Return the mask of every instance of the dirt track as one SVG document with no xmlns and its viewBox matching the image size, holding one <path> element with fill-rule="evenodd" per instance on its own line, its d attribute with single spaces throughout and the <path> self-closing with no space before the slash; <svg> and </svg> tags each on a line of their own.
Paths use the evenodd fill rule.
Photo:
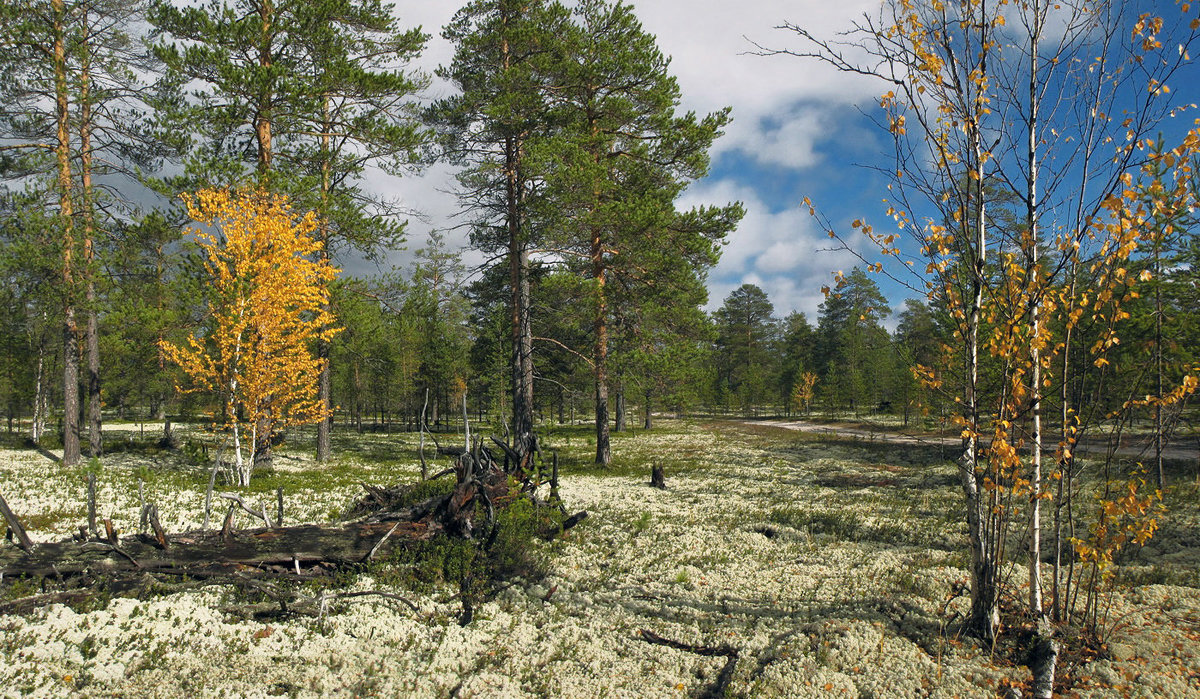
<svg viewBox="0 0 1200 699">
<path fill-rule="evenodd" d="M 935 446 L 958 447 L 962 441 L 957 437 L 917 434 L 832 423 L 820 423 L 802 420 L 763 420 L 759 421 L 746 421 L 745 424 L 768 425 L 801 432 L 823 434 L 836 437 L 895 444 L 906 444 L 918 446 Z M 1191 437 L 1186 439 L 1177 439 L 1164 450 L 1164 459 L 1170 461 L 1200 463 L 1200 439 Z M 1153 445 L 1137 440 L 1126 438 L 1115 452 L 1121 456 L 1153 460 Z M 1086 440 L 1077 445 L 1077 452 L 1102 455 L 1108 452 L 1109 444 L 1102 440 Z M 1048 448 L 1045 453 L 1053 453 L 1054 448 Z"/>
</svg>

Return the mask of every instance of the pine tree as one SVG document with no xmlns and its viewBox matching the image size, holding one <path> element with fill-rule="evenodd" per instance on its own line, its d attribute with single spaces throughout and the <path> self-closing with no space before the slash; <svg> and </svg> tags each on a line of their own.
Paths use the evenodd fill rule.
<svg viewBox="0 0 1200 699">
<path fill-rule="evenodd" d="M 15 135 L 23 141 L 3 146 L 4 150 L 52 156 L 53 169 L 45 188 L 56 199 L 58 270 L 63 345 L 63 465 L 76 465 L 80 459 L 78 326 L 77 313 L 80 303 L 80 244 L 75 215 L 78 204 L 72 160 L 77 152 L 73 143 L 71 108 L 73 72 L 71 62 L 79 41 L 74 13 L 78 9 L 64 0 L 52 0 L 28 5 L 5 5 L 0 45 L 5 48 L 4 65 L 6 75 L 11 78 L 5 86 L 5 135 Z M 17 166 L 26 173 L 29 166 L 27 161 Z M 44 161 L 35 154 L 33 167 Z M 6 170 L 16 163 L 8 161 Z"/>
<path fill-rule="evenodd" d="M 609 356 L 612 316 L 612 285 L 634 286 L 658 282 L 644 271 L 649 268 L 668 275 L 696 276 L 716 263 L 720 243 L 743 214 L 739 205 L 699 209 L 679 214 L 673 204 L 689 182 L 707 173 L 709 148 L 728 120 L 728 109 L 698 119 L 693 113 L 678 115 L 679 88 L 667 70 L 668 62 L 626 4 L 587 0 L 575 7 L 573 27 L 565 36 L 567 60 L 558 63 L 553 107 L 563 127 L 539 155 L 540 160 L 557 164 L 546 182 L 558 214 L 555 229 L 563 234 L 561 245 L 586 262 L 578 268 L 590 281 L 590 300 L 598 463 L 610 463 L 609 416 Z"/>
<path fill-rule="evenodd" d="M 855 267 L 848 275 L 844 276 L 820 307 L 816 361 L 826 372 L 821 379 L 829 395 L 841 406 L 847 406 L 857 414 L 865 405 L 873 410 L 884 397 L 880 389 L 887 385 L 891 369 L 891 348 L 888 334 L 880 324 L 890 313 L 886 299 L 875 282 L 861 268 Z"/>
<path fill-rule="evenodd" d="M 736 398 L 741 408 L 748 413 L 755 406 L 761 405 L 776 374 L 776 343 L 778 339 L 778 320 L 773 316 L 774 308 L 765 292 L 754 284 L 744 284 L 726 297 L 723 306 L 713 314 L 717 332 L 718 379 L 722 393 Z"/>
<path fill-rule="evenodd" d="M 530 150 L 553 128 L 547 103 L 547 76 L 562 53 L 560 45 L 568 13 L 559 3 L 540 0 L 474 0 L 459 10 L 442 35 L 456 46 L 454 61 L 438 73 L 458 86 L 460 94 L 435 103 L 427 116 L 439 130 L 443 155 L 451 162 L 465 167 L 458 177 L 460 199 L 472 215 L 472 242 L 488 253 L 502 252 L 508 268 L 512 438 L 519 449 L 533 446 L 533 342 L 530 303 L 530 251 L 538 239 L 540 227 L 536 214 L 539 183 L 547 174 L 531 161 Z"/>
<path fill-rule="evenodd" d="M 780 342 L 781 370 L 779 374 L 779 384 L 780 394 L 789 409 L 796 409 L 796 403 L 793 399 L 796 394 L 796 389 L 805 373 L 812 371 L 815 365 L 813 358 L 815 339 L 814 331 L 803 312 L 793 311 L 782 321 Z M 805 410 L 811 399 L 811 395 L 805 402 Z"/>
</svg>

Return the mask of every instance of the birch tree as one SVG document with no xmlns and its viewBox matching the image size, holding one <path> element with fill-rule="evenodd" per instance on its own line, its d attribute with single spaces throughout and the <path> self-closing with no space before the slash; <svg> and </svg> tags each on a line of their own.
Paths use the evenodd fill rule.
<svg viewBox="0 0 1200 699">
<path fill-rule="evenodd" d="M 231 437 L 238 485 L 249 485 L 258 443 L 271 437 L 260 429 L 264 417 L 270 415 L 277 425 L 313 423 L 325 418 L 329 410 L 318 396 L 318 377 L 327 360 L 314 355 L 313 344 L 319 340 L 328 341 L 338 331 L 329 312 L 327 285 L 338 271 L 318 256 L 320 244 L 312 235 L 318 224 L 313 213 L 300 216 L 292 212 L 285 197 L 260 190 L 203 190 L 186 200 L 189 215 L 202 227 L 191 231 L 204 253 L 204 265 L 211 281 L 207 328 L 180 345 L 161 343 L 168 357 L 182 368 L 194 385 L 183 390 L 203 390 L 219 395 L 221 404 L 217 421 Z M 251 459 L 242 456 L 245 440 Z"/>
<path fill-rule="evenodd" d="M 401 29 L 392 5 L 376 0 L 214 0 L 203 5 L 178 6 L 166 0 L 157 1 L 149 17 L 160 35 L 154 51 L 180 81 L 196 81 L 200 86 L 189 99 L 178 101 L 169 118 L 193 131 L 200 141 L 190 156 L 189 174 L 176 184 L 177 188 L 245 183 L 246 179 L 290 195 L 293 204 L 316 210 L 323 256 L 328 263 L 339 247 L 347 246 L 372 255 L 402 242 L 406 209 L 368 192 L 362 185 L 368 167 L 379 167 L 396 175 L 415 162 L 423 139 L 413 104 L 414 95 L 427 81 L 406 65 L 421 52 L 428 37 L 418 29 Z M 322 461 L 329 459 L 331 422 L 329 417 L 318 424 L 317 457 Z M 332 377 L 326 368 L 320 381 L 322 400 L 330 409 Z M 269 440 L 262 443 L 261 460 L 269 461 Z M 331 348 L 319 343 L 320 354 L 328 360 Z M 261 429 L 270 433 L 269 416 Z"/>
<path fill-rule="evenodd" d="M 781 51 L 824 61 L 842 70 L 881 78 L 889 84 L 880 101 L 895 148 L 894 174 L 885 203 L 898 228 L 877 231 L 860 219 L 853 224 L 874 241 L 880 254 L 902 262 L 888 272 L 908 280 L 951 316 L 961 375 L 930 380 L 931 385 L 958 386 L 963 448 L 958 469 L 966 502 L 971 554 L 971 630 L 990 640 L 999 632 L 1000 569 L 1005 559 L 1004 533 L 1023 502 L 1028 519 L 1029 614 L 1038 622 L 1045 618 L 1040 566 L 1043 431 L 1041 421 L 1047 388 L 1066 383 L 1069 334 L 1086 312 L 1103 328 L 1090 351 L 1095 369 L 1106 366 L 1104 354 L 1119 341 L 1115 326 L 1127 315 L 1120 307 L 1130 292 L 1125 265 L 1139 245 L 1139 213 L 1126 194 L 1149 158 L 1150 135 L 1177 114 L 1168 83 L 1188 66 L 1200 21 L 1186 2 L 1160 16 L 1133 14 L 1133 4 L 987 0 L 951 3 L 898 0 L 856 24 L 845 42 L 829 42 L 792 23 L 783 26 L 808 42 L 802 51 Z M 1078 434 L 1071 421 L 1078 415 L 1063 392 L 1059 469 L 1069 469 Z M 998 189 L 1017 193 L 1024 218 L 1014 227 L 1005 225 L 993 214 Z M 994 392 L 985 393 L 979 372 L 984 355 L 996 365 L 1000 381 Z M 1171 158 L 1186 160 L 1195 150 L 1195 134 L 1184 136 Z M 1048 697 L 1053 680 L 1053 661 L 1048 675 L 1037 676 L 1035 694 Z M 1049 373 L 1058 358 L 1063 366 L 1057 377 Z M 1178 201 L 1178 194 L 1167 193 L 1160 202 Z"/>
</svg>

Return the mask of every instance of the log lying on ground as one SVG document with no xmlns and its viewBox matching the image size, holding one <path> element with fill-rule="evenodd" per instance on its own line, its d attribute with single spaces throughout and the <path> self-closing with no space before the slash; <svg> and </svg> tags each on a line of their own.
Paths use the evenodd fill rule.
<svg viewBox="0 0 1200 699">
<path fill-rule="evenodd" d="M 493 527 L 497 508 L 519 496 L 536 497 L 528 479 L 512 479 L 490 453 L 478 446 L 469 453 L 460 455 L 453 470 L 457 480 L 452 491 L 415 504 L 404 504 L 412 486 L 399 486 L 385 489 L 366 486 L 367 494 L 351 511 L 354 521 L 332 525 L 266 526 L 238 531 L 231 529 L 232 515 L 239 499 L 234 496 L 223 529 L 169 534 L 154 525 L 154 533 L 119 537 L 106 531 L 103 537 L 83 531 L 75 541 L 0 547 L 0 580 L 41 579 L 61 589 L 80 589 L 101 579 L 118 585 L 150 576 L 160 580 L 192 579 L 236 582 L 250 578 L 304 578 L 325 575 L 333 570 L 366 564 L 374 558 L 441 534 L 470 539 L 481 526 Z M 587 515 L 575 514 L 572 524 Z M 263 513 L 260 518 L 268 525 L 272 524 Z M 23 534 L 18 523 L 12 528 Z M 156 511 L 151 522 L 157 525 Z"/>
<path fill-rule="evenodd" d="M 137 535 L 121 538 L 117 545 L 101 540 L 39 544 L 30 553 L 13 549 L 0 552 L 0 572 L 6 580 L 28 577 L 56 580 L 76 576 L 111 576 L 123 573 L 147 573 L 205 578 L 252 569 L 263 573 L 294 574 L 295 570 L 366 563 L 372 550 L 385 554 L 391 546 L 430 538 L 440 530 L 435 524 L 428 522 L 381 521 L 352 523 L 340 527 L 308 525 L 269 529 L 261 528 L 233 532 L 226 536 L 219 532 L 188 532 L 166 536 L 169 544 L 165 550 L 154 537 Z"/>
</svg>

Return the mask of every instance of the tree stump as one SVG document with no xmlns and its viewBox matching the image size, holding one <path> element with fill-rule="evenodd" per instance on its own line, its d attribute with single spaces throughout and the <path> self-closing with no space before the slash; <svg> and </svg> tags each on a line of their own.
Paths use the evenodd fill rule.
<svg viewBox="0 0 1200 699">
<path fill-rule="evenodd" d="M 652 468 L 651 479 L 650 486 L 661 489 L 666 489 L 664 469 L 661 464 L 655 464 Z"/>
</svg>

